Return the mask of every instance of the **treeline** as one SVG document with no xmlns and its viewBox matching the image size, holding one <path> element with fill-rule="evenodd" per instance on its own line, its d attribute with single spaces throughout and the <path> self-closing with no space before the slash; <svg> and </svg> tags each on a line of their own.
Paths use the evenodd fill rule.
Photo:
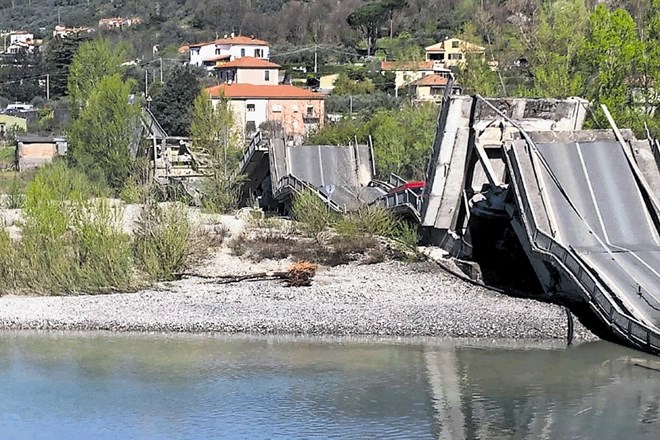
<svg viewBox="0 0 660 440">
<path fill-rule="evenodd" d="M 138 15 L 144 22 L 135 43 L 143 42 L 146 49 L 155 44 L 166 46 L 205 39 L 232 32 L 257 35 L 270 41 L 277 46 L 291 47 L 317 43 L 367 50 L 367 40 L 363 25 L 371 28 L 368 32 L 374 39 L 406 31 L 421 45 L 430 44 L 459 31 L 463 25 L 480 11 L 484 11 L 495 19 L 504 20 L 515 4 L 533 4 L 538 2 L 479 0 L 409 0 L 403 1 L 371 0 L 161 0 L 157 2 L 141 0 L 0 0 L 0 29 L 26 28 L 40 36 L 48 36 L 53 27 L 60 21 L 68 26 L 94 25 L 102 17 Z M 378 8 L 387 10 L 382 19 L 372 20 Z M 348 19 L 353 14 L 352 27 Z M 361 14 L 354 14 L 362 8 Z"/>
<path fill-rule="evenodd" d="M 600 4 L 591 10 L 583 0 L 558 0 L 551 2 L 537 2 L 536 9 L 529 10 L 529 3 L 511 10 L 506 20 L 500 20 L 485 11 L 463 27 L 463 33 L 469 38 L 488 42 L 486 60 L 470 59 L 458 77 L 468 92 L 502 96 L 559 97 L 581 96 L 592 102 L 590 123 L 595 126 L 607 126 L 598 104 L 606 104 L 620 126 L 632 128 L 640 135 L 644 135 L 647 125 L 655 136 L 660 135 L 660 113 L 654 110 L 660 103 L 660 0 L 641 0 L 634 3 L 634 8 L 626 9 Z M 485 66 L 485 61 L 497 60 L 499 68 L 496 73 Z M 632 6 L 631 2 L 611 2 L 621 5 Z"/>
</svg>

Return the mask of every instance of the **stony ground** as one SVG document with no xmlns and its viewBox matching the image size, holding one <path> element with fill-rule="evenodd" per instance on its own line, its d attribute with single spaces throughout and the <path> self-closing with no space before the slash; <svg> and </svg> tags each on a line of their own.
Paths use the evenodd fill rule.
<svg viewBox="0 0 660 440">
<path fill-rule="evenodd" d="M 564 308 L 531 300 L 513 298 L 471 285 L 443 272 L 433 263 L 413 263 L 386 262 L 374 265 L 349 265 L 320 269 L 311 287 L 286 288 L 277 281 L 264 281 L 218 284 L 205 279 L 191 278 L 161 285 L 158 289 L 126 294 L 56 297 L 26 297 L 8 296 L 0 298 L 0 329 L 98 329 L 116 331 L 171 331 L 273 334 L 426 336 L 533 339 L 565 339 L 567 331 L 567 319 Z M 199 271 L 207 276 L 283 269 L 289 262 L 275 261 L 253 264 L 231 256 L 224 251 L 218 255 Z M 576 339 L 596 339 L 576 321 Z"/>
<path fill-rule="evenodd" d="M 372 265 L 352 264 L 320 269 L 310 287 L 287 288 L 277 281 L 246 281 L 234 284 L 220 284 L 198 277 L 192 277 L 140 292 L 92 296 L 40 297 L 0 296 L 0 329 L 96 329 L 116 331 L 158 331 L 217 332 L 269 334 L 428 336 L 522 339 L 566 339 L 567 317 L 562 307 L 530 300 L 509 297 L 465 282 L 441 270 L 436 264 L 429 262 L 411 264 L 391 261 Z M 256 263 L 230 255 L 229 247 L 225 246 L 194 271 L 198 275 L 207 276 L 236 275 L 287 269 L 290 261 L 264 261 Z M 243 214 L 208 219 L 194 210 L 193 219 L 202 225 L 223 224 L 229 238 L 239 236 L 249 222 Z M 17 234 L 20 210 L 0 210 L 1 223 Z M 128 233 L 132 231 L 139 209 L 129 204 L 124 211 L 123 227 Z M 575 336 L 579 340 L 596 338 L 576 321 Z"/>
</svg>

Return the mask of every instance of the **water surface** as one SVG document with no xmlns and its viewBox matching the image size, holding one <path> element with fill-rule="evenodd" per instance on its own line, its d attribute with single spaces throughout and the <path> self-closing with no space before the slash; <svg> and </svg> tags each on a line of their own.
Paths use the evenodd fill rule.
<svg viewBox="0 0 660 440">
<path fill-rule="evenodd" d="M 660 372 L 638 366 L 660 368 L 660 359 L 601 341 L 567 348 L 557 344 L 424 339 L 395 340 L 273 337 L 255 338 L 240 336 L 0 332 L 0 439 L 58 439 L 79 438 L 110 439 L 302 438 L 521 439 L 660 439 Z"/>
</svg>

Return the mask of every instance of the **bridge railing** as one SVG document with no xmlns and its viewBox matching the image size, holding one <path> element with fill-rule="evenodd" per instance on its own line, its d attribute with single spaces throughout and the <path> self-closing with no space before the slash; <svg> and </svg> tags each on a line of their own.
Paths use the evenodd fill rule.
<svg viewBox="0 0 660 440">
<path fill-rule="evenodd" d="M 273 192 L 274 196 L 276 199 L 284 195 L 286 191 L 297 194 L 301 194 L 308 191 L 316 195 L 333 210 L 340 213 L 346 212 L 343 208 L 323 194 L 315 187 L 291 174 L 284 176 L 278 181 L 277 186 Z"/>
<path fill-rule="evenodd" d="M 522 173 L 513 148 L 510 148 L 506 157 L 511 174 L 519 207 L 522 207 L 522 221 L 532 245 L 544 252 L 553 256 L 578 283 L 586 294 L 592 307 L 601 317 L 604 321 L 629 340 L 648 349 L 653 352 L 660 353 L 660 335 L 652 329 L 624 312 L 612 298 L 610 293 L 591 272 L 581 259 L 577 257 L 574 251 L 563 246 L 552 237 L 540 229 L 534 212 L 531 207 L 526 187 L 522 178 Z"/>
<path fill-rule="evenodd" d="M 240 168 L 241 172 L 245 170 L 245 166 L 247 165 L 262 141 L 262 136 L 260 131 L 253 136 L 251 141 L 245 150 L 241 159 L 240 164 Z"/>
<path fill-rule="evenodd" d="M 398 191 L 394 193 L 384 195 L 372 203 L 374 204 L 378 204 L 386 208 L 394 211 L 399 208 L 403 208 L 410 212 L 419 221 L 421 221 L 420 212 L 423 198 L 411 190 L 407 189 L 404 191 Z"/>
</svg>

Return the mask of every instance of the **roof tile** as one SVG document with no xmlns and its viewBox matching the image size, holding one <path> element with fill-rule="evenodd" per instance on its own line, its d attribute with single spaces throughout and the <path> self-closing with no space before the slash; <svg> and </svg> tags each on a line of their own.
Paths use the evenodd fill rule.
<svg viewBox="0 0 660 440">
<path fill-rule="evenodd" d="M 282 66 L 276 64 L 264 59 L 252 57 L 242 57 L 217 66 L 219 68 L 278 68 Z"/>
<path fill-rule="evenodd" d="M 212 87 L 206 89 L 206 92 L 212 97 L 217 97 L 224 96 L 228 98 L 262 98 L 285 99 L 324 99 L 324 95 L 290 85 L 258 85 L 234 83 L 232 84 L 223 84 Z"/>
</svg>

